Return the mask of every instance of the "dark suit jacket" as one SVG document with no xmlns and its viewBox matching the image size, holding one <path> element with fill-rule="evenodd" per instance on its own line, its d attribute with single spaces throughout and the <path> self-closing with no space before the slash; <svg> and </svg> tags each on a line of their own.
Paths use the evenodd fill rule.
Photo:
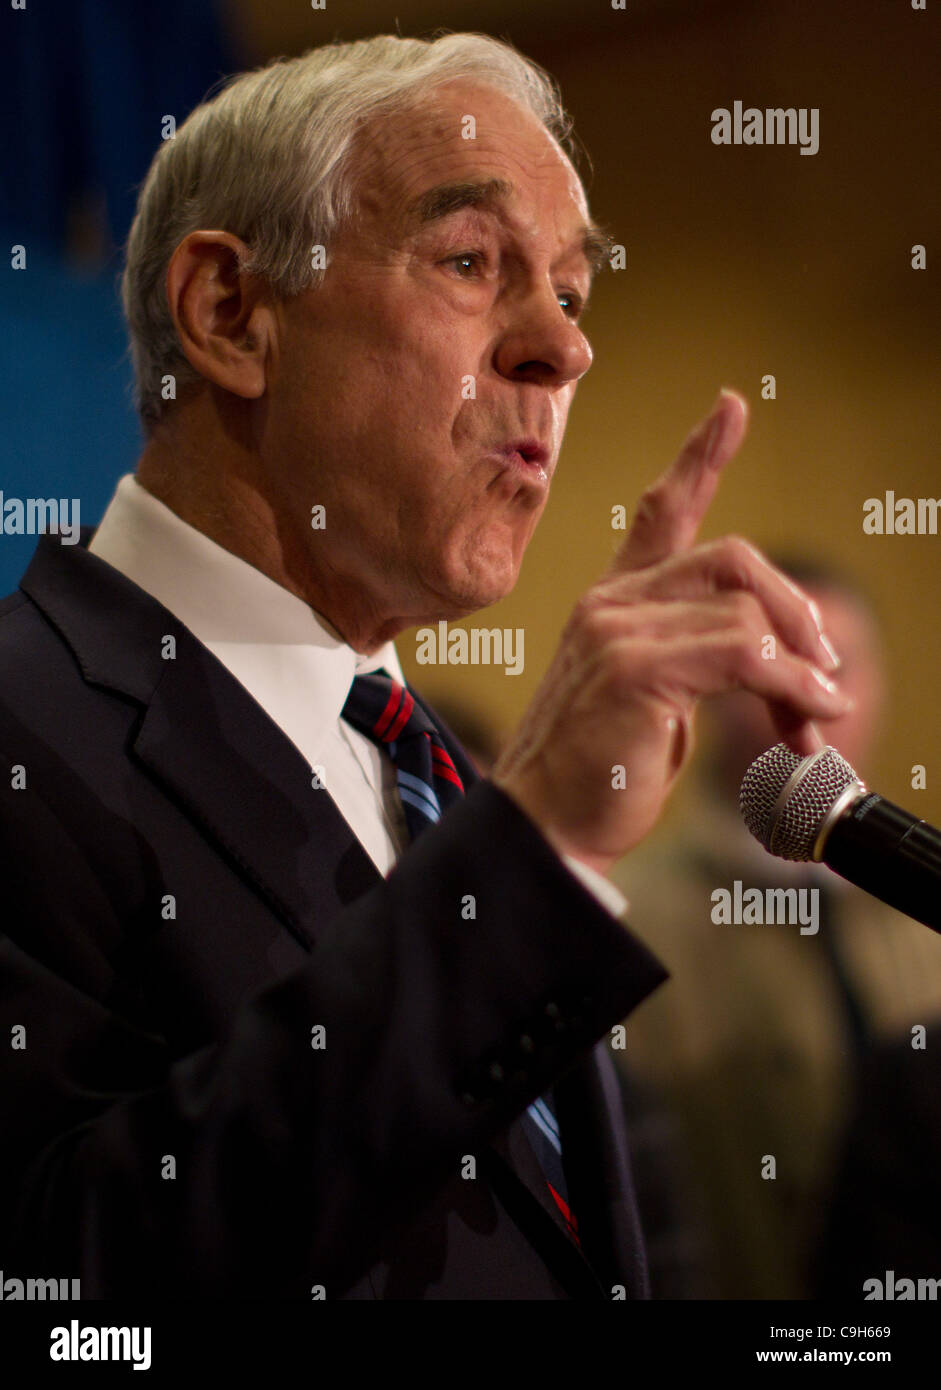
<svg viewBox="0 0 941 1390">
<path fill-rule="evenodd" d="M 603 1298 L 621 1283 L 629 1297 L 646 1296 L 646 1274 L 615 1079 L 602 1037 L 667 975 L 655 958 L 578 884 L 528 818 L 493 784 L 483 781 L 415 842 L 385 881 L 301 755 L 234 677 L 163 606 L 87 550 L 90 529 L 75 547 L 43 536 L 18 591 L 0 604 L 0 832 L 6 924 L 0 943 L 0 1056 L 2 1060 L 0 1268 L 17 1277 L 81 1277 L 84 1299 L 121 1295 L 309 1298 L 315 1284 L 329 1297 Z M 553 1080 L 581 1252 L 568 1240 L 517 1119 Z M 466 782 L 475 777 L 454 737 L 442 733 Z M 476 919 L 461 915 L 466 894 L 476 897 Z M 311 1046 L 319 1024 L 327 1046 Z"/>
</svg>

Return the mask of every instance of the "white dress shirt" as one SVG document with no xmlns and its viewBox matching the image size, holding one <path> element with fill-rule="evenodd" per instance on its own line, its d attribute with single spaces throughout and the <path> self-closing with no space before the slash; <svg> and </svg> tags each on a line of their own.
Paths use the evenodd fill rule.
<svg viewBox="0 0 941 1390">
<path fill-rule="evenodd" d="M 323 616 L 304 601 L 185 522 L 128 474 L 121 479 L 88 548 L 160 602 L 229 670 L 320 775 L 325 788 L 384 877 L 410 840 L 392 761 L 378 746 L 340 717 L 355 675 L 384 668 L 396 681 L 405 681 L 392 641 L 369 657 L 356 653 Z M 611 881 L 566 855 L 563 861 L 614 916 L 624 916 L 628 902 Z"/>
</svg>

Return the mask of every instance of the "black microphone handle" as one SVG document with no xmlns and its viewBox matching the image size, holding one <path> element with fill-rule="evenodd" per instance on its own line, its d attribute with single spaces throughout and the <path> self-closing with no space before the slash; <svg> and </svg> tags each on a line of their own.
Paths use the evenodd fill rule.
<svg viewBox="0 0 941 1390">
<path fill-rule="evenodd" d="M 941 832 L 875 793 L 867 793 L 836 820 L 825 841 L 821 856 L 824 863 L 843 877 L 893 907 L 936 931 L 941 932 Z"/>
</svg>

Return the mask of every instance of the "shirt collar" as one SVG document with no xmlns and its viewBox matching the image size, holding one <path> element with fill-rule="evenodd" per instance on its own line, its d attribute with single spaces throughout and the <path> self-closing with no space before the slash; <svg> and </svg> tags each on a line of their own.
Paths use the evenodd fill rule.
<svg viewBox="0 0 941 1390">
<path fill-rule="evenodd" d="M 355 652 L 325 618 L 310 605 L 182 519 L 129 475 L 122 477 L 88 549 L 126 575 L 170 611 L 231 670 L 268 711 L 303 693 L 311 728 L 338 720 L 355 675 L 384 668 L 397 682 L 406 683 L 392 641 L 370 656 Z"/>
</svg>

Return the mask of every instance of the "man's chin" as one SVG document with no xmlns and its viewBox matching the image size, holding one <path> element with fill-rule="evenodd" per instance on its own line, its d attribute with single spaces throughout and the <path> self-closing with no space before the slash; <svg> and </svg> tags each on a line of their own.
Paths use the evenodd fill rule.
<svg viewBox="0 0 941 1390">
<path fill-rule="evenodd" d="M 505 564 L 490 566 L 452 582 L 450 593 L 455 605 L 454 617 L 464 617 L 495 604 L 511 593 L 517 582 L 519 569 L 516 564 L 509 560 Z"/>
<path fill-rule="evenodd" d="M 485 553 L 466 540 L 456 552 L 442 556 L 433 574 L 426 566 L 421 578 L 424 591 L 433 597 L 434 620 L 444 619 L 458 621 L 495 604 L 512 592 L 518 580 L 522 555 L 515 536 L 503 544 L 493 544 L 492 536 L 487 538 L 492 542 Z"/>
</svg>

